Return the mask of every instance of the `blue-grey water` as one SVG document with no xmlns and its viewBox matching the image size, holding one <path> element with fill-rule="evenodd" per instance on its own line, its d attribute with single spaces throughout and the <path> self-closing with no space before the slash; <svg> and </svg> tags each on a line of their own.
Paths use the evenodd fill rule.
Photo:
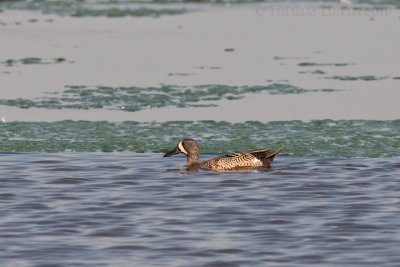
<svg viewBox="0 0 400 267">
<path fill-rule="evenodd" d="M 322 158 L 277 156 L 271 170 L 260 170 L 250 173 L 185 172 L 180 169 L 184 163 L 184 157 L 163 158 L 161 153 L 116 152 L 112 153 L 64 153 L 0 153 L 0 263 L 1 267 L 36 266 L 266 266 L 399 266 L 400 228 L 400 164 L 398 158 Z M 208 153 L 204 158 L 214 156 Z"/>
</svg>

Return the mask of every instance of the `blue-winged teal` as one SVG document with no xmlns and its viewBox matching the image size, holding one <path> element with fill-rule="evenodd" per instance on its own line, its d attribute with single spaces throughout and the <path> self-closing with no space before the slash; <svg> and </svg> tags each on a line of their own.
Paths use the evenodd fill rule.
<svg viewBox="0 0 400 267">
<path fill-rule="evenodd" d="M 199 147 L 197 142 L 192 139 L 184 139 L 171 151 L 165 154 L 164 157 L 168 157 L 177 154 L 182 153 L 186 155 L 187 159 L 187 170 L 207 169 L 217 171 L 222 171 L 237 170 L 255 167 L 269 167 L 275 157 L 282 149 L 269 150 L 261 149 L 245 152 L 234 153 L 217 157 L 203 162 L 198 162 L 199 158 Z"/>
</svg>

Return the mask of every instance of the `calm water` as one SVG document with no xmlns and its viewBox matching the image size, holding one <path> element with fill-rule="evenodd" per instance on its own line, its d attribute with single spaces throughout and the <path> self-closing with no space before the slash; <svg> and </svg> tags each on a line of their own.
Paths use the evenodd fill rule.
<svg viewBox="0 0 400 267">
<path fill-rule="evenodd" d="M 278 156 L 272 170 L 249 173 L 216 173 L 203 171 L 190 173 L 179 170 L 185 160 L 181 157 L 165 159 L 158 153 L 123 153 L 46 153 L 0 154 L 0 203 L 0 260 L 3 267 L 30 266 L 398 266 L 400 241 L 400 207 L 399 186 L 400 166 L 398 158 L 313 158 Z"/>
</svg>

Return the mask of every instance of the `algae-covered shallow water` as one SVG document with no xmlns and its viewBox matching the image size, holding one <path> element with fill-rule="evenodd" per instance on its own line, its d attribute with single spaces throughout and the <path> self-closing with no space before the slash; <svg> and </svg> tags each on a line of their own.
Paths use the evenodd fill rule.
<svg viewBox="0 0 400 267">
<path fill-rule="evenodd" d="M 13 106 L 25 109 L 31 108 L 62 109 L 100 109 L 102 108 L 133 112 L 151 108 L 171 107 L 208 107 L 217 106 L 218 101 L 225 100 L 236 100 L 244 98 L 246 94 L 265 93 L 276 95 L 300 94 L 320 92 L 334 92 L 340 90 L 330 89 L 306 89 L 293 86 L 289 84 L 272 83 L 264 86 L 238 86 L 216 85 L 200 85 L 188 87 L 165 85 L 158 87 L 143 88 L 137 87 L 112 87 L 100 86 L 93 88 L 85 86 L 68 86 L 63 92 L 48 92 L 46 97 L 33 99 L 0 99 L 0 105 L 9 106 Z"/>
<path fill-rule="evenodd" d="M 0 131 L 0 152 L 94 152 L 98 151 L 109 152 L 123 151 L 140 152 L 165 152 L 184 138 L 194 138 L 200 141 L 202 152 L 224 153 L 257 148 L 283 148 L 284 154 L 292 156 L 329 157 L 400 157 L 400 121 L 344 120 L 345 121 L 319 120 L 310 122 L 294 121 L 280 121 L 265 123 L 254 121 L 239 123 L 208 121 L 171 121 L 162 123 L 154 122 L 143 123 L 130 121 L 118 123 L 102 121 L 70 121 L 48 122 L 10 122 L 1 124 Z"/>
<path fill-rule="evenodd" d="M 122 153 L 0 153 L 1 186 L 0 247 L 1 265 L 5 267 L 27 266 L 262 266 L 398 266 L 400 259 L 398 252 L 400 219 L 399 179 L 400 169 L 398 158 L 357 158 L 347 159 L 336 157 L 315 159 L 304 157 L 277 156 L 272 169 L 249 173 L 213 173 L 201 171 L 189 173 L 178 170 L 184 159 L 179 157 L 164 159 L 161 153 Z"/>
</svg>

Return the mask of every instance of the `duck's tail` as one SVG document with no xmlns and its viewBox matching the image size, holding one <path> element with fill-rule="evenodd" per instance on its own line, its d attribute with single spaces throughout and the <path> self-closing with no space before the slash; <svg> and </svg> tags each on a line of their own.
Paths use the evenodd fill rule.
<svg viewBox="0 0 400 267">
<path fill-rule="evenodd" d="M 271 150 L 255 150 L 250 153 L 252 154 L 260 160 L 261 160 L 264 166 L 270 166 L 270 165 L 273 161 L 275 156 L 281 152 L 282 150 L 280 147 L 279 149 Z"/>
</svg>

